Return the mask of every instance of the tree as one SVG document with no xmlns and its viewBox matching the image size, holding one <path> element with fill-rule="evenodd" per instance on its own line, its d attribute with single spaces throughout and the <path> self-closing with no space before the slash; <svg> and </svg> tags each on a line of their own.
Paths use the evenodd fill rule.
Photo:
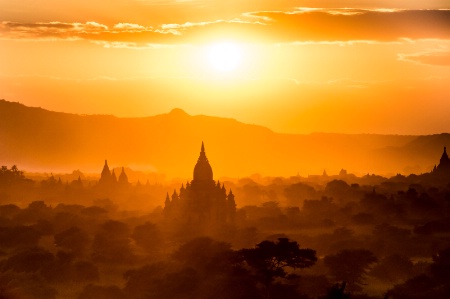
<svg viewBox="0 0 450 299">
<path fill-rule="evenodd" d="M 34 201 L 29 204 L 27 208 L 23 209 L 16 217 L 16 221 L 24 223 L 33 223 L 38 221 L 39 220 L 46 220 L 50 221 L 53 217 L 53 212 L 51 207 L 46 205 L 44 201 Z"/>
<path fill-rule="evenodd" d="M 71 271 L 71 280 L 77 282 L 96 281 L 100 279 L 98 268 L 92 263 L 88 261 L 78 261 L 73 264 Z"/>
<path fill-rule="evenodd" d="M 347 193 L 350 189 L 350 187 L 345 181 L 341 180 L 333 180 L 329 182 L 328 182 L 326 186 L 325 187 L 324 193 L 332 196 L 335 195 L 341 196 Z"/>
<path fill-rule="evenodd" d="M 38 245 L 38 242 L 42 234 L 32 227 L 26 226 L 17 226 L 13 227 L 0 227 L 0 248 L 29 248 Z"/>
<path fill-rule="evenodd" d="M 127 224 L 119 221 L 112 220 L 108 220 L 100 226 L 100 231 L 95 235 L 92 247 L 92 257 L 94 261 L 101 262 L 106 262 L 125 263 L 133 261 L 135 257 L 131 250 L 130 243 L 130 231 Z"/>
<path fill-rule="evenodd" d="M 449 248 L 442 250 L 437 254 L 433 256 L 433 263 L 430 268 L 431 273 L 435 279 L 439 281 L 440 282 L 444 282 L 448 283 L 449 280 L 450 282 L 450 248 Z"/>
<path fill-rule="evenodd" d="M 101 286 L 90 284 L 88 284 L 79 295 L 78 298 L 81 299 L 125 299 L 125 296 L 119 287 L 115 286 Z"/>
<path fill-rule="evenodd" d="M 3 271 L 8 270 L 12 270 L 18 272 L 28 272 L 30 273 L 39 271 L 53 262 L 54 258 L 53 254 L 42 248 L 36 247 L 27 249 L 16 254 L 3 261 L 1 266 Z"/>
<path fill-rule="evenodd" d="M 397 285 L 389 291 L 389 294 L 393 296 L 393 298 L 406 299 L 432 298 L 435 299 L 445 299 L 450 298 L 450 247 L 439 252 L 437 255 L 433 256 L 433 262 L 430 266 L 429 273 L 416 276 L 408 280 L 402 284 Z"/>
<path fill-rule="evenodd" d="M 155 298 L 176 299 L 199 298 L 197 293 L 200 283 L 205 280 L 200 279 L 197 271 L 190 267 L 184 267 L 177 271 L 173 272 L 168 272 L 169 266 L 165 263 L 154 263 L 156 264 L 147 265 L 140 268 L 127 271 L 124 275 L 124 277 L 127 281 L 124 290 L 128 298 L 139 299 Z"/>
<path fill-rule="evenodd" d="M 25 180 L 25 177 L 22 170 L 21 172 L 16 165 L 13 165 L 9 170 L 7 166 L 1 166 L 0 171 L 0 185 L 9 186 L 7 185 L 15 184 L 21 182 Z"/>
<path fill-rule="evenodd" d="M 139 225 L 135 227 L 131 236 L 135 240 L 137 244 L 143 248 L 149 253 L 155 253 L 160 250 L 162 246 L 163 238 L 161 233 L 157 225 L 150 222 L 147 222 L 142 225 Z"/>
<path fill-rule="evenodd" d="M 364 275 L 368 272 L 370 265 L 376 262 L 378 260 L 371 251 L 363 249 L 353 249 L 351 250 L 342 250 L 336 254 L 326 256 L 324 260 L 325 264 L 329 269 L 331 275 L 338 281 L 346 282 L 349 290 L 352 291 L 360 291 L 364 279 Z"/>
<path fill-rule="evenodd" d="M 0 205 L 0 217 L 8 219 L 13 219 L 19 214 L 21 210 L 17 205 L 13 204 L 6 204 L 4 205 Z"/>
<path fill-rule="evenodd" d="M 287 199 L 289 204 L 292 206 L 301 206 L 302 202 L 307 199 L 313 199 L 317 197 L 317 193 L 315 189 L 311 186 L 308 185 L 304 183 L 297 183 L 289 186 L 284 189 L 284 194 Z"/>
<path fill-rule="evenodd" d="M 0 272 L 0 299 L 56 299 L 57 291 L 48 284 L 38 273 L 34 273 L 10 271 Z"/>
<path fill-rule="evenodd" d="M 40 272 L 41 276 L 46 280 L 51 283 L 58 283 L 77 282 L 75 283 L 98 281 L 99 279 L 99 275 L 98 268 L 92 263 L 88 261 L 74 261 L 74 256 L 70 253 L 62 251 L 58 251 L 54 260 L 43 267 Z"/>
<path fill-rule="evenodd" d="M 87 232 L 77 227 L 72 227 L 68 229 L 59 233 L 54 236 L 55 245 L 63 249 L 71 252 L 77 255 L 82 255 L 88 245 L 90 240 L 89 236 Z"/>
<path fill-rule="evenodd" d="M 166 273 L 168 266 L 166 263 L 159 262 L 161 263 L 155 263 L 148 265 L 143 266 L 137 269 L 133 269 L 129 270 L 124 273 L 124 277 L 126 281 L 126 284 L 124 288 L 124 292 L 126 293 L 128 298 L 143 299 L 150 294 L 153 294 L 157 292 L 157 288 L 162 284 L 163 279 Z"/>
<path fill-rule="evenodd" d="M 385 257 L 377 264 L 373 268 L 368 274 L 382 281 L 386 282 L 395 283 L 405 279 L 409 278 L 414 269 L 414 266 L 411 260 L 407 257 L 396 254 Z"/>
<path fill-rule="evenodd" d="M 294 269 L 299 268 L 305 268 L 314 265 L 317 260 L 316 253 L 313 249 L 300 249 L 299 244 L 295 241 L 291 241 L 287 238 L 279 238 L 277 242 L 269 241 L 264 241 L 257 244 L 255 248 L 249 249 L 244 249 L 240 250 L 243 260 L 251 267 L 261 283 L 268 287 L 277 277 L 284 278 L 288 277 L 287 273 L 285 269 L 290 268 Z"/>
<path fill-rule="evenodd" d="M 324 296 L 319 298 L 322 299 L 350 299 L 350 295 L 349 294 L 345 292 L 346 282 L 342 282 L 342 283 L 335 284 L 335 285 L 328 289 L 327 294 Z"/>
<path fill-rule="evenodd" d="M 173 253 L 173 258 L 183 263 L 185 266 L 193 268 L 209 275 L 216 273 L 222 273 L 224 272 L 238 262 L 237 257 L 238 257 L 232 249 L 230 244 L 223 242 L 216 241 L 208 237 L 198 237 L 180 246 L 178 250 Z"/>
</svg>

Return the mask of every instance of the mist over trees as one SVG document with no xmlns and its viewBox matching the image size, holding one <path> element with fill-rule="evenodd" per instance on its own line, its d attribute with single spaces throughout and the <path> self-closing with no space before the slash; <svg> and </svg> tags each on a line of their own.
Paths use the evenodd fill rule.
<svg viewBox="0 0 450 299">
<path fill-rule="evenodd" d="M 27 178 L 24 172 L 17 167 L 2 167 L 0 180 L 0 298 L 81 298 L 143 298 L 221 298 L 225 299 L 246 298 L 302 298 L 306 299 L 359 298 L 448 298 L 450 294 L 449 274 L 450 256 L 450 178 L 436 170 L 422 175 L 384 177 L 370 174 L 359 177 L 343 171 L 337 175 L 295 176 L 287 178 L 254 176 L 245 178 L 213 181 L 206 156 L 199 160 L 192 182 L 164 181 L 157 183 L 129 181 L 124 170 L 118 170 L 116 178 L 104 183 L 77 173 L 70 182 L 62 180 L 60 175 L 42 176 L 40 180 Z M 197 189 L 214 195 L 215 204 L 195 202 Z M 229 214 L 220 213 L 221 209 L 229 209 Z M 167 206 L 174 208 L 168 213 Z"/>
</svg>

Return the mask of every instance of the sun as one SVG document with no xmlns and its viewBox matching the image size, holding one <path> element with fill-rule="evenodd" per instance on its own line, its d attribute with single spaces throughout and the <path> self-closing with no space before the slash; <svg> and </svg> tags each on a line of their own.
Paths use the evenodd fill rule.
<svg viewBox="0 0 450 299">
<path fill-rule="evenodd" d="M 209 47 L 207 51 L 208 59 L 211 66 L 216 70 L 225 72 L 232 71 L 238 68 L 241 60 L 241 50 L 236 44 L 224 42 L 225 43 L 220 43 L 214 44 Z"/>
</svg>

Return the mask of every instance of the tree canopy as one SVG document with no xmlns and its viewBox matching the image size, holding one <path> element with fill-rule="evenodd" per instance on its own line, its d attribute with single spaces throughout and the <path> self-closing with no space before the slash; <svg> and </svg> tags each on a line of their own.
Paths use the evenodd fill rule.
<svg viewBox="0 0 450 299">
<path fill-rule="evenodd" d="M 259 276 L 262 282 L 267 285 L 271 283 L 276 277 L 286 278 L 287 276 L 286 268 L 294 268 L 292 269 L 310 267 L 316 263 L 317 259 L 315 250 L 309 249 L 301 249 L 296 241 L 291 241 L 287 238 L 279 238 L 277 242 L 265 240 L 256 245 L 256 247 L 251 249 L 242 249 L 240 252 L 244 260 L 255 272 L 257 276 Z"/>
</svg>

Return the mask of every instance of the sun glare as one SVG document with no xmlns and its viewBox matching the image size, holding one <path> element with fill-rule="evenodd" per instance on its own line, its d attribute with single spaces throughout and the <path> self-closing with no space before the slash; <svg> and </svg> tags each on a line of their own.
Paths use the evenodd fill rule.
<svg viewBox="0 0 450 299">
<path fill-rule="evenodd" d="M 230 43 L 220 43 L 212 45 L 208 48 L 208 59 L 211 66 L 215 69 L 219 71 L 230 71 L 234 70 L 239 66 L 241 58 L 241 50 L 236 44 Z"/>
</svg>

